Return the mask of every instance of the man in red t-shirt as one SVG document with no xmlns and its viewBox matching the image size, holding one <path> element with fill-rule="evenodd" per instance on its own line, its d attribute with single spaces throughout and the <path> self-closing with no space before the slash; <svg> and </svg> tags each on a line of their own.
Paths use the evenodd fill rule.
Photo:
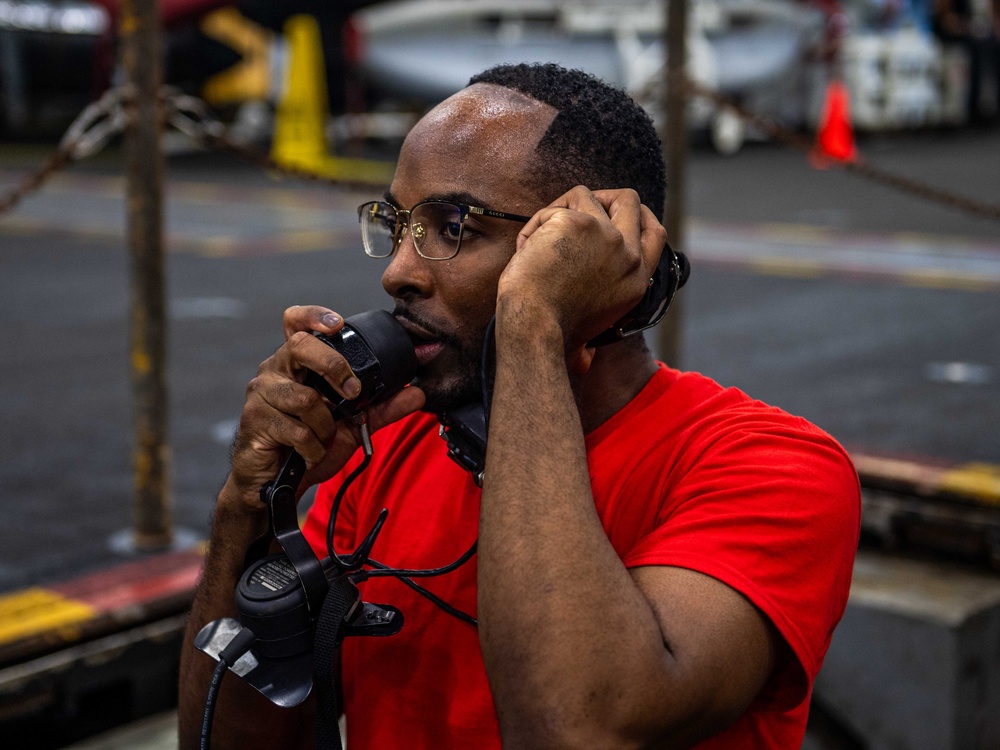
<svg viewBox="0 0 1000 750">
<path fill-rule="evenodd" d="M 345 492 L 335 531 L 338 552 L 353 551 L 383 506 L 391 512 L 372 556 L 396 568 L 441 567 L 479 540 L 474 561 L 425 585 L 459 617 L 447 613 L 393 580 L 374 578 L 361 586 L 365 600 L 392 603 L 404 611 L 407 624 L 397 636 L 346 640 L 341 672 L 350 748 L 800 747 L 812 683 L 846 602 L 859 521 L 859 488 L 850 462 L 834 440 L 806 422 L 693 373 L 680 373 L 656 362 L 639 336 L 619 337 L 654 319 L 678 281 L 658 218 L 664 199 L 663 165 L 653 123 L 630 98 L 584 74 L 551 66 L 516 65 L 489 70 L 422 119 L 406 139 L 390 191 L 361 211 L 366 252 L 392 258 L 381 279 L 414 343 L 420 367 L 414 384 L 368 413 L 374 434 L 372 463 Z M 358 384 L 342 357 L 307 333 L 339 331 L 341 317 L 326 308 L 300 307 L 285 311 L 286 341 L 251 383 L 234 449 L 231 474 L 218 499 L 213 530 L 181 664 L 181 746 L 193 746 L 213 664 L 189 644 L 205 622 L 232 613 L 232 593 L 248 545 L 266 525 L 258 488 L 275 476 L 284 446 L 293 446 L 307 460 L 306 486 L 324 481 L 303 530 L 318 555 L 324 555 L 332 497 L 357 464 L 358 430 L 334 420 L 325 402 L 301 381 L 311 369 L 347 399 L 358 395 Z M 310 746 L 313 704 L 279 710 L 235 679 L 224 683 L 212 735 L 226 747 Z M 494 364 L 484 485 L 447 458 L 435 415 L 481 397 L 480 355 L 494 315 Z"/>
</svg>

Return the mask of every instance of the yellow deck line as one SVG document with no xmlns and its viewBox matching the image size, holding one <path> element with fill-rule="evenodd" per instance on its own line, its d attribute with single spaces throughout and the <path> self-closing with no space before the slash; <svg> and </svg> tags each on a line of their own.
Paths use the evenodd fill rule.
<svg viewBox="0 0 1000 750">
<path fill-rule="evenodd" d="M 1000 466 L 983 463 L 970 463 L 945 472 L 941 481 L 941 490 L 970 497 L 989 505 L 1000 506 Z"/>
<path fill-rule="evenodd" d="M 43 588 L 30 588 L 5 596 L 0 596 L 0 643 L 12 642 L 43 633 L 62 630 L 68 637 L 75 633 L 78 625 L 95 617 L 97 611 L 88 605 L 67 598 Z"/>
</svg>

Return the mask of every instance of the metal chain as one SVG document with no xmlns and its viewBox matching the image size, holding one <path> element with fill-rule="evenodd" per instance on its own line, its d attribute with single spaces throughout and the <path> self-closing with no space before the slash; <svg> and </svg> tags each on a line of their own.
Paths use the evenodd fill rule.
<svg viewBox="0 0 1000 750">
<path fill-rule="evenodd" d="M 0 196 L 0 216 L 13 208 L 27 195 L 37 190 L 55 173 L 71 163 L 95 155 L 115 136 L 124 131 L 128 121 L 126 106 L 130 100 L 130 93 L 124 85 L 111 89 L 84 109 L 67 130 L 56 150 L 35 172 L 25 176 L 17 186 Z M 231 152 L 267 170 L 281 173 L 291 177 L 345 187 L 371 187 L 359 182 L 321 176 L 306 170 L 277 164 L 268 154 L 235 142 L 228 136 L 226 126 L 212 114 L 207 104 L 200 98 L 185 94 L 174 88 L 164 87 L 160 93 L 166 122 L 204 147 Z M 830 158 L 831 165 L 906 193 L 990 219 L 1000 220 L 1000 205 L 987 203 L 870 165 L 862 161 L 842 161 Z M 771 119 L 752 113 L 730 98 L 697 83 L 685 76 L 682 83 L 689 96 L 696 96 L 710 100 L 718 107 L 727 108 L 768 135 L 772 139 L 808 154 L 816 152 L 811 140 Z"/>
<path fill-rule="evenodd" d="M 89 157 L 97 153 L 105 147 L 112 137 L 124 131 L 129 119 L 124 106 L 129 98 L 126 93 L 126 86 L 120 86 L 108 90 L 96 101 L 87 106 L 67 130 L 57 150 L 65 150 L 74 161 Z"/>
<path fill-rule="evenodd" d="M 225 137 L 226 129 L 223 123 L 214 117 L 206 103 L 200 98 L 185 94 L 179 90 L 169 87 L 164 87 L 159 94 L 165 106 L 165 120 L 175 128 L 197 142 L 221 139 Z"/>
<path fill-rule="evenodd" d="M 195 143 L 209 149 L 228 151 L 236 154 L 256 164 L 264 169 L 284 171 L 299 177 L 318 179 L 315 175 L 300 174 L 291 170 L 283 170 L 265 153 L 242 145 L 229 138 L 226 127 L 212 112 L 205 101 L 197 97 L 185 94 L 174 88 L 166 87 L 161 90 L 166 122 L 189 137 Z"/>
<path fill-rule="evenodd" d="M 37 190 L 55 173 L 73 162 L 96 154 L 116 135 L 124 131 L 128 118 L 125 110 L 126 94 L 125 87 L 116 87 L 107 91 L 96 101 L 84 108 L 66 131 L 54 153 L 47 158 L 39 169 L 23 178 L 18 185 L 0 197 L 0 216 L 13 208 L 27 195 Z"/>
<path fill-rule="evenodd" d="M 980 201 L 952 191 L 935 187 L 922 181 L 900 175 L 869 164 L 861 160 L 845 161 L 825 156 L 829 166 L 839 168 L 913 196 L 952 207 L 976 215 L 995 220 L 1000 220 L 1000 205 Z M 740 117 L 766 133 L 772 139 L 808 154 L 816 153 L 816 146 L 811 140 L 771 119 L 750 112 L 735 101 L 684 76 L 682 83 L 689 96 L 696 96 L 710 100 L 718 107 L 728 108 Z"/>
<path fill-rule="evenodd" d="M 200 98 L 185 94 L 173 88 L 165 87 L 161 92 L 165 107 L 165 118 L 168 123 L 203 147 L 232 153 L 268 171 L 303 180 L 348 188 L 371 189 L 370 183 L 320 175 L 305 169 L 279 164 L 267 153 L 237 142 L 230 138 L 226 126 L 214 116 L 209 106 Z"/>
</svg>

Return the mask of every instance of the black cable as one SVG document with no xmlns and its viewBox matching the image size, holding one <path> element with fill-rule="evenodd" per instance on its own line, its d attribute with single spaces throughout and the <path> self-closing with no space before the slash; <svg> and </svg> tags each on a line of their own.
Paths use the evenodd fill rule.
<svg viewBox="0 0 1000 750">
<path fill-rule="evenodd" d="M 201 730 L 200 750 L 209 750 L 211 738 L 211 731 L 217 695 L 222 679 L 226 672 L 229 665 L 224 661 L 220 660 L 213 672 L 206 699 L 205 708 Z"/>
<path fill-rule="evenodd" d="M 216 701 L 222 680 L 229 667 L 233 664 L 249 650 L 255 641 L 255 636 L 249 628 L 243 628 L 233 638 L 230 642 L 219 654 L 219 662 L 213 672 L 207 695 L 201 730 L 200 750 L 210 750 L 211 732 Z"/>
<path fill-rule="evenodd" d="M 378 569 L 373 571 L 365 571 L 367 578 L 396 576 L 417 577 L 433 577 L 443 575 L 456 569 L 469 560 L 477 552 L 478 538 L 468 550 L 453 562 L 441 567 L 432 569 L 403 569 L 393 568 L 370 558 L 367 563 Z"/>
<path fill-rule="evenodd" d="M 371 559 L 359 560 L 341 558 L 335 551 L 333 543 L 336 523 L 340 505 L 348 488 L 368 466 L 372 456 L 366 452 L 365 457 L 359 465 L 342 483 L 333 500 L 327 531 L 327 549 L 329 556 L 339 564 L 343 570 L 350 570 L 368 564 L 378 569 L 374 571 L 357 570 L 351 577 L 352 582 L 360 582 L 372 577 L 395 577 L 421 595 L 427 598 L 447 613 L 473 626 L 477 626 L 476 619 L 447 603 L 426 589 L 410 580 L 407 576 L 422 577 L 431 577 L 451 572 L 467 562 L 476 552 L 478 540 L 462 555 L 453 562 L 439 568 L 419 570 L 395 569 Z"/>
<path fill-rule="evenodd" d="M 398 580 L 429 600 L 448 614 L 474 627 L 478 627 L 478 621 L 470 615 L 449 604 L 428 590 L 416 583 L 406 576 L 398 575 L 390 569 L 383 568 L 387 575 L 394 577 Z M 362 581 L 381 571 L 360 571 L 356 580 Z M 378 566 L 382 564 L 369 560 L 370 565 Z"/>
<path fill-rule="evenodd" d="M 352 582 L 357 583 L 371 578 L 384 577 L 392 577 L 396 578 L 449 614 L 477 628 L 478 623 L 475 618 L 449 604 L 410 579 L 414 577 L 433 577 L 443 575 L 453 571 L 465 564 L 477 551 L 478 540 L 476 540 L 469 549 L 453 562 L 441 567 L 432 569 L 395 569 L 373 559 L 366 560 L 366 564 L 373 566 L 376 570 L 361 570 L 351 576 Z"/>
<path fill-rule="evenodd" d="M 340 565 L 342 569 L 349 569 L 354 567 L 353 561 L 341 558 L 334 549 L 334 541 L 335 527 L 340 505 L 348 488 L 367 467 L 371 461 L 371 454 L 365 451 L 363 459 L 357 468 L 346 477 L 334 498 L 328 523 L 326 543 L 329 557 Z"/>
<path fill-rule="evenodd" d="M 492 392 L 490 379 L 493 369 L 490 365 L 491 361 L 490 355 L 493 349 L 496 319 L 495 314 L 491 319 L 485 332 L 481 356 L 481 396 L 483 404 L 486 432 L 488 435 Z"/>
<path fill-rule="evenodd" d="M 361 560 L 343 560 L 334 550 L 335 525 L 341 502 L 349 486 L 369 465 L 372 456 L 367 451 L 363 461 L 343 482 L 333 501 L 327 531 L 327 549 L 329 556 L 345 569 L 359 567 L 358 563 L 370 565 L 377 570 L 358 570 L 351 575 L 352 583 L 358 583 L 375 577 L 392 577 L 396 578 L 449 614 L 477 628 L 477 619 L 454 607 L 413 581 L 411 577 L 435 577 L 451 572 L 465 564 L 477 552 L 478 538 L 471 547 L 452 563 L 433 569 L 404 569 L 392 568 L 373 559 Z M 496 319 L 493 315 L 485 332 L 480 361 L 481 391 L 486 429 L 488 434 L 491 398 L 491 356 L 495 330 Z"/>
</svg>

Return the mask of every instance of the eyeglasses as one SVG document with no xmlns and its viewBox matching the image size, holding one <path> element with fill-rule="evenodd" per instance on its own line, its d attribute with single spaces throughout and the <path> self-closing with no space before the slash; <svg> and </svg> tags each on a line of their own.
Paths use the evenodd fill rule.
<svg viewBox="0 0 1000 750">
<path fill-rule="evenodd" d="M 409 231 L 418 254 L 427 260 L 445 260 L 455 257 L 459 251 L 466 221 L 470 215 L 483 216 L 527 223 L 531 217 L 502 212 L 448 201 L 428 200 L 415 205 L 409 210 L 399 209 L 385 201 L 373 201 L 362 204 L 358 210 L 364 249 L 367 255 L 374 258 L 390 257 L 402 241 L 404 234 Z"/>
</svg>

